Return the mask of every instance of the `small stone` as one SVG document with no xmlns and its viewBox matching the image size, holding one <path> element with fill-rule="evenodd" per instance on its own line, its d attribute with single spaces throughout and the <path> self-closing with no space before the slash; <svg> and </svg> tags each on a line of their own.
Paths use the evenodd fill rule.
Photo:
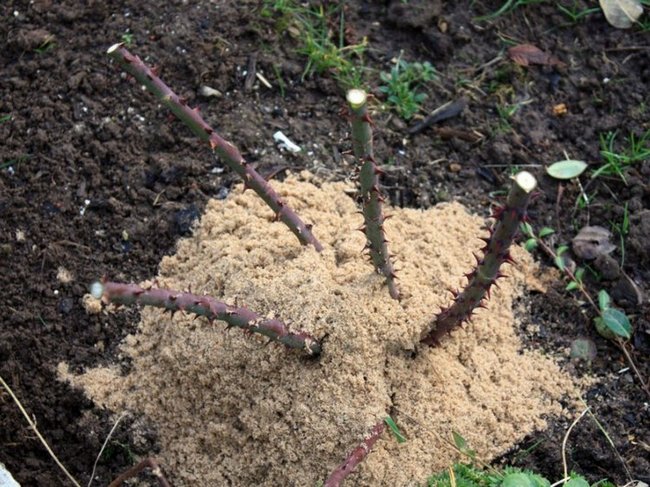
<svg viewBox="0 0 650 487">
<path fill-rule="evenodd" d="M 611 232 L 606 228 L 599 226 L 584 226 L 572 240 L 572 248 L 577 257 L 587 260 L 591 260 L 601 255 L 606 255 L 617 248 L 609 240 L 611 237 Z"/>
<path fill-rule="evenodd" d="M 394 130 L 398 132 L 402 132 L 406 131 L 407 127 L 404 121 L 398 117 L 392 117 L 390 121 L 391 126 Z"/>
<path fill-rule="evenodd" d="M 199 95 L 206 98 L 217 97 L 221 97 L 224 95 L 218 90 L 205 85 L 200 87 L 199 91 Z"/>
<path fill-rule="evenodd" d="M 489 146 L 488 150 L 488 154 L 492 160 L 499 164 L 511 164 L 513 160 L 513 155 L 511 147 L 507 142 L 501 140 L 497 140 Z"/>
<path fill-rule="evenodd" d="M 455 173 L 457 173 L 461 171 L 462 167 L 459 163 L 454 162 L 450 164 L 449 167 L 450 172 Z"/>
<path fill-rule="evenodd" d="M 173 220 L 175 229 L 178 234 L 183 236 L 190 235 L 195 222 L 200 218 L 200 213 L 197 207 L 193 203 L 188 207 L 178 211 L 173 215 Z"/>
<path fill-rule="evenodd" d="M 91 315 L 100 313 L 102 309 L 101 300 L 95 297 L 90 294 L 85 294 L 82 300 L 83 306 L 87 313 Z"/>
<path fill-rule="evenodd" d="M 70 313 L 72 311 L 73 307 L 73 300 L 70 298 L 62 298 L 58 303 L 58 309 L 61 313 L 66 315 Z"/>
<path fill-rule="evenodd" d="M 75 279 L 74 278 L 71 272 L 64 267 L 63 266 L 59 266 L 57 270 L 57 274 L 56 276 L 57 280 L 63 284 L 67 284 L 73 281 Z"/>
<path fill-rule="evenodd" d="M 568 109 L 566 105 L 567 104 L 561 103 L 554 106 L 553 107 L 553 114 L 556 116 L 560 116 L 565 115 L 568 113 Z"/>
<path fill-rule="evenodd" d="M 610 280 L 614 280 L 618 278 L 620 274 L 620 268 L 617 261 L 609 255 L 605 254 L 601 254 L 595 259 L 594 264 L 595 268 L 599 271 L 603 279 Z"/>
</svg>

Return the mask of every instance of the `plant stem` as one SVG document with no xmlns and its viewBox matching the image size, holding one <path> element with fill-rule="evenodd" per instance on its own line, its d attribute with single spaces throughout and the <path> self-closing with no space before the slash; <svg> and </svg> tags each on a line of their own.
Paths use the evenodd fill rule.
<svg viewBox="0 0 650 487">
<path fill-rule="evenodd" d="M 25 419 L 36 435 L 50 456 L 70 481 L 75 487 L 81 487 L 77 481 L 69 472 L 54 453 L 49 445 L 38 429 L 34 419 L 29 415 L 22 404 L 8 384 L 4 380 L 0 375 L 0 384 L 5 389 L 20 411 Z"/>
<path fill-rule="evenodd" d="M 198 107 L 192 108 L 163 82 L 157 75 L 154 69 L 149 68 L 139 57 L 132 54 L 119 43 L 110 47 L 107 52 L 109 56 L 119 62 L 125 70 L 159 99 L 202 140 L 208 142 L 212 150 L 234 171 L 244 180 L 244 189 L 252 188 L 276 214 L 276 218 L 287 225 L 303 245 L 312 244 L 320 253 L 322 246 L 311 232 L 310 225 L 306 225 L 293 210 L 284 203 L 264 178 L 247 163 L 237 148 L 231 143 L 225 140 L 206 123 L 199 113 Z"/>
<path fill-rule="evenodd" d="M 397 288 L 394 269 L 390 257 L 384 232 L 383 225 L 386 219 L 383 214 L 382 205 L 383 198 L 379 189 L 379 176 L 382 172 L 377 166 L 374 158 L 371 122 L 367 107 L 367 95 L 364 90 L 354 89 L 347 92 L 347 98 L 351 111 L 351 124 L 353 152 L 360 166 L 359 174 L 360 194 L 362 199 L 364 222 L 363 229 L 367 239 L 367 244 L 373 264 L 377 272 L 383 274 L 386 280 L 390 295 L 394 299 L 399 299 L 399 292 Z"/>
<path fill-rule="evenodd" d="M 246 308 L 229 305 L 209 296 L 204 296 L 160 288 L 145 289 L 135 284 L 109 282 L 93 283 L 92 294 L 97 298 L 102 298 L 105 302 L 126 305 L 138 304 L 163 308 L 173 313 L 177 311 L 184 311 L 205 317 L 211 322 L 215 320 L 225 321 L 229 327 L 238 327 L 249 333 L 258 333 L 265 336 L 290 348 L 305 350 L 310 355 L 317 356 L 321 351 L 321 343 L 305 331 L 292 332 L 286 324 L 279 320 L 264 318 Z"/>
<path fill-rule="evenodd" d="M 108 487 L 120 487 L 127 480 L 136 476 L 141 472 L 148 468 L 157 480 L 160 487 L 171 487 L 171 484 L 167 480 L 162 472 L 162 470 L 158 463 L 152 458 L 146 458 L 120 475 L 110 483 Z"/>
<path fill-rule="evenodd" d="M 355 469 L 357 465 L 363 461 L 383 432 L 386 426 L 383 420 L 373 427 L 367 437 L 362 441 L 360 445 L 350 452 L 346 458 L 330 475 L 323 485 L 323 487 L 338 487 L 345 478 Z"/>
<path fill-rule="evenodd" d="M 578 284 L 577 288 L 590 305 L 594 310 L 596 314 L 602 318 L 602 312 L 600 308 L 595 302 L 581 280 L 576 279 L 575 274 L 567 266 L 563 266 L 560 270 L 567 276 L 570 281 Z M 626 347 L 625 341 L 618 337 L 614 340 L 621 350 L 641 385 L 641 387 L 650 399 L 650 388 L 644 379 Z M 556 253 L 543 239 L 533 235 L 533 237 L 542 250 L 555 262 L 558 257 Z"/>
<path fill-rule="evenodd" d="M 573 271 L 566 266 L 565 266 L 560 270 L 569 278 L 570 282 L 575 282 L 578 286 L 577 288 L 589 303 L 596 313 L 599 315 L 601 314 L 600 309 L 591 296 L 583 284 L 582 280 L 577 279 Z M 534 237 L 540 247 L 555 261 L 558 257 L 556 253 L 540 238 Z"/>
<path fill-rule="evenodd" d="M 463 291 L 455 294 L 454 302 L 450 307 L 442 310 L 435 319 L 434 328 L 420 341 L 430 346 L 438 344 L 441 337 L 470 318 L 476 307 L 484 307 L 482 302 L 485 297 L 489 298 L 490 289 L 497 279 L 504 276 L 500 271 L 501 265 L 505 262 L 513 262 L 509 249 L 521 222 L 525 218 L 527 206 L 532 192 L 537 184 L 536 179 L 530 173 L 523 171 L 514 176 L 514 182 L 509 193 L 505 206 L 495 211 L 493 216 L 497 219 L 496 226 L 490 230 L 490 237 L 482 239 L 487 243 L 481 250 L 484 254 L 483 258 L 476 255 L 477 267 L 467 275 L 468 283 Z"/>
</svg>

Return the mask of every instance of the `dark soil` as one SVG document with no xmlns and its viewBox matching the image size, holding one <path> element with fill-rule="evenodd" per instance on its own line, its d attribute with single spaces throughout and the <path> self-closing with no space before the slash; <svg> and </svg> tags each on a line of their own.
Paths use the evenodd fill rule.
<svg viewBox="0 0 650 487">
<path fill-rule="evenodd" d="M 63 463 L 81 483 L 87 483 L 98 452 L 115 419 L 57 379 L 56 365 L 63 360 L 77 370 L 113 360 L 121 339 L 134 329 L 138 312 L 88 316 L 80 301 L 92 281 L 105 274 L 117 280 L 139 281 L 155 275 L 162 255 L 173 253 L 176 240 L 187 233 L 209 198 L 224 198 L 236 180 L 194 137 L 110 63 L 104 53 L 110 44 L 130 37 L 132 51 L 160 67 L 162 78 L 200 108 L 210 123 L 236 144 L 264 175 L 307 169 L 331 181 L 350 177 L 351 169 L 340 153 L 348 147 L 341 92 L 329 74 L 302 79 L 306 59 L 296 52 L 297 41 L 260 14 L 261 2 L 85 2 L 39 0 L 1 3 L 0 100 L 0 138 L 0 284 L 1 288 L 0 373 L 23 403 Z M 375 70 L 389 70 L 393 57 L 432 62 L 440 76 L 431 84 L 423 115 L 450 100 L 467 99 L 467 107 L 460 115 L 410 138 L 407 124 L 389 113 L 377 113 L 377 150 L 387 171 L 383 181 L 393 204 L 423 208 L 445 200 L 458 200 L 486 216 L 513 170 L 526 166 L 540 177 L 542 193 L 532 207 L 533 225 L 556 228 L 555 244 L 568 243 L 582 226 L 621 224 L 626 207 L 631 227 L 609 259 L 588 263 L 587 282 L 592 293 L 605 288 L 630 317 L 636 330 L 628 347 L 646 381 L 650 374 L 650 310 L 646 296 L 650 275 L 650 160 L 638 162 L 626 170 L 626 183 L 617 177 L 581 178 L 592 203 L 586 208 L 574 208 L 581 189 L 575 182 L 559 182 L 544 176 L 543 165 L 568 157 L 588 161 L 591 171 L 601 165 L 599 136 L 618 129 L 618 141 L 648 131 L 648 83 L 650 79 L 650 45 L 647 32 L 614 30 L 598 12 L 572 25 L 552 2 L 526 7 L 492 21 L 478 22 L 474 18 L 496 10 L 501 2 L 394 1 L 390 2 L 349 2 L 345 16 L 350 38 L 370 40 L 365 63 Z M 547 293 L 525 297 L 522 323 L 532 345 L 563 355 L 577 336 L 591 337 L 599 353 L 591 363 L 569 363 L 577 375 L 592 374 L 600 380 L 584 397 L 613 442 L 613 449 L 595 422 L 586 416 L 573 431 L 568 447 L 569 467 L 594 481 L 605 477 L 621 484 L 633 478 L 650 482 L 650 410 L 647 397 L 618 347 L 593 332 L 592 311 L 565 289 L 559 276 Z M 67 483 L 6 392 L 0 394 L 0 459 L 24 486 L 53 486 Z M 141 417 L 122 420 L 97 468 L 98 484 L 105 484 L 139 457 L 156 453 L 156 434 Z M 554 480 L 562 478 L 561 442 L 569 424 L 558 423 L 526 440 L 502 462 L 534 468 Z M 559 58 L 565 65 L 519 67 L 504 55 L 510 44 L 531 43 Z M 278 151 L 271 136 L 278 129 L 310 152 L 295 157 Z M 244 85 L 251 56 L 256 56 L 256 67 L 275 87 Z M 499 116 L 497 106 L 519 104 L 520 108 L 507 120 Z M 204 98 L 198 94 L 203 84 L 220 90 L 222 97 Z M 569 112 L 555 116 L 553 107 L 564 102 Z M 549 267 L 553 263 L 541 253 L 537 256 Z"/>
</svg>

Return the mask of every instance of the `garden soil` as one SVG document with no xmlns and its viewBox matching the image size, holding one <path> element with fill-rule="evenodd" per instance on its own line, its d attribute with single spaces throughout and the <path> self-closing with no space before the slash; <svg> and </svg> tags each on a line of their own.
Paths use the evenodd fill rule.
<svg viewBox="0 0 650 487">
<path fill-rule="evenodd" d="M 444 341 L 442 346 L 413 353 L 423 333 L 430 328 L 433 313 L 449 303 L 449 289 L 462 286 L 464 278 L 457 278 L 473 266 L 472 252 L 480 249 L 483 219 L 469 214 L 459 204 L 442 204 L 429 210 L 391 209 L 386 231 L 398 261 L 402 300 L 394 301 L 362 252 L 365 238 L 357 229 L 363 221 L 345 183 L 327 183 L 319 187 L 292 179 L 276 187 L 282 198 L 312 224 L 325 249 L 322 253 L 301 246 L 283 223 L 272 223 L 273 213 L 254 193 L 235 190 L 226 201 L 210 201 L 193 237 L 180 241 L 176 255 L 164 258 L 154 285 L 208 294 L 289 322 L 312 335 L 325 338 L 323 356 L 310 360 L 279 346 L 263 347 L 263 340 L 245 337 L 237 329 L 226 335 L 221 324 L 210 325 L 191 316 L 171 318 L 160 310 L 144 310 L 138 332 L 127 337 L 122 352 L 133 364 L 126 376 L 116 367 L 93 369 L 81 376 L 70 376 L 64 363 L 60 367 L 63 377 L 84 388 L 94 402 L 119 414 L 128 410 L 148 417 L 161 436 L 160 460 L 168 468 L 173 485 L 314 485 L 325 478 L 375 425 L 391 414 L 408 440 L 401 445 L 387 432 L 350 481 L 359 485 L 416 485 L 460 457 L 447 443 L 457 431 L 488 461 L 512 448 L 528 434 L 545 427 L 547 416 L 567 416 L 561 404 L 575 402 L 580 394 L 569 375 L 539 351 L 523 350 L 512 310 L 513 299 L 522 292 L 526 275 L 531 273 L 531 258 L 517 248 L 514 256 L 522 265 L 505 270 L 511 276 L 494 291 L 486 309 L 477 314 L 471 324 Z"/>
<path fill-rule="evenodd" d="M 144 335 L 153 318 L 135 308 L 89 315 L 84 300 L 89 284 L 105 275 L 116 281 L 143 282 L 161 273 L 184 287 L 193 277 L 176 278 L 161 262 L 191 230 L 210 200 L 240 199 L 236 176 L 105 56 L 106 48 L 118 41 L 159 69 L 163 79 L 180 93 L 266 177 L 279 182 L 306 169 L 324 182 L 349 182 L 353 173 L 347 120 L 341 114 L 345 99 L 331 72 L 309 75 L 294 26 L 259 0 L 176 2 L 9 0 L 0 2 L 0 308 L 0 372 L 63 464 L 81 484 L 104 485 L 143 457 L 169 455 L 167 433 L 131 395 L 132 413 L 120 416 L 60 378 L 59 364 L 66 363 L 72 378 L 105 367 L 126 380 L 139 370 L 132 336 Z M 344 43 L 369 42 L 363 60 L 375 102 L 372 109 L 382 189 L 393 207 L 423 211 L 442 202 L 459 202 L 484 221 L 502 198 L 510 174 L 524 166 L 538 177 L 540 193 L 529 208 L 533 226 L 554 228 L 549 245 L 568 244 L 584 224 L 611 228 L 614 252 L 594 262 L 566 252 L 577 265 L 588 266 L 584 283 L 594 297 L 603 288 L 630 318 L 635 332 L 626 346 L 644 379 L 650 378 L 650 308 L 647 297 L 650 268 L 650 161 L 638 160 L 620 176 L 590 177 L 603 163 L 601 140 L 616 134 L 612 150 L 625 151 L 631 134 L 640 137 L 647 132 L 650 55 L 647 26 L 618 31 L 596 9 L 572 23 L 557 5 L 579 9 L 595 7 L 590 1 L 537 2 L 490 20 L 477 19 L 498 9 L 501 1 L 355 0 L 344 3 Z M 595 377 L 582 396 L 593 414 L 578 421 L 566 443 L 566 465 L 594 482 L 607 477 L 621 486 L 634 478 L 650 483 L 650 410 L 647 396 L 619 347 L 593 331 L 593 313 L 552 269 L 554 261 L 537 250 L 532 254 L 547 276 L 545 289 L 521 287 L 521 274 L 512 274 L 518 295 L 512 298 L 518 337 L 507 342 L 530 356 L 535 349 L 559 362 L 561 370 L 579 382 Z M 359 421 L 337 416 L 317 425 L 341 430 L 317 471 L 303 474 L 321 476 L 355 445 L 381 413 L 394 415 L 409 440 L 400 446 L 386 432 L 377 444 L 377 454 L 405 452 L 428 433 L 428 420 L 409 421 L 404 405 L 410 387 L 433 387 L 445 381 L 446 368 L 425 373 L 427 353 L 410 360 L 406 351 L 413 343 L 413 332 L 393 335 L 377 353 L 392 360 L 377 366 L 387 374 L 368 386 L 361 376 L 353 385 L 365 394 L 384 390 L 379 402 L 361 407 Z M 0 390 L 0 460 L 25 487 L 69 485 L 7 393 Z M 552 415 L 494 463 L 533 468 L 555 482 L 563 477 L 562 441 L 574 416 Z M 438 77 L 421 89 L 428 96 L 414 120 L 405 121 L 385 109 L 379 72 L 388 72 L 398 59 L 431 62 Z M 196 344 L 199 349 L 245 347 L 251 358 L 298 367 L 312 375 L 331 366 L 253 339 L 177 316 L 164 333 L 179 332 L 189 326 L 215 340 Z M 565 64 L 518 66 L 506 54 L 512 44 L 533 44 Z M 557 181 L 545 175 L 544 166 L 567 156 L 589 164 L 579 181 Z M 463 99 L 466 107 L 458 115 L 414 135 L 408 128 L 446 102 Z M 452 335 L 435 354 L 455 354 L 466 368 L 471 356 L 452 349 L 470 340 L 467 330 L 488 330 L 478 323 Z M 436 273 L 427 290 L 445 278 L 458 287 L 471 260 L 470 248 L 454 267 Z M 570 346 L 579 337 L 589 338 L 598 352 L 591 361 L 571 358 Z M 193 291 L 239 286 L 275 291 L 251 282 L 233 283 L 215 275 Z M 243 416 L 234 431 L 217 423 L 212 432 L 243 438 L 253 418 Z M 279 130 L 304 149 L 298 155 L 281 150 L 272 138 Z M 489 457 L 506 446 L 477 448 L 475 434 L 468 446 Z M 426 398 L 442 409 L 451 399 L 452 391 Z M 293 241 L 288 248 L 265 253 L 276 259 L 295 248 L 291 261 L 301 258 Z M 299 378 L 286 377 L 277 395 L 299 384 Z M 272 440 L 291 441 L 297 422 Z M 187 474 L 175 465 L 162 465 L 171 478 Z M 398 383 L 395 375 L 408 366 L 412 382 Z M 364 271 L 372 290 L 381 291 L 380 279 Z M 511 371 L 503 367 L 486 384 L 505 379 Z M 197 421 L 192 431 L 203 436 L 210 423 Z M 276 421 L 284 426 L 303 417 L 293 413 Z M 266 375 L 244 366 L 242 378 Z M 270 296 L 259 308 L 272 310 L 278 304 Z M 332 34 L 339 33 L 340 15 L 332 16 Z M 425 261 L 400 257 L 402 267 Z M 324 358 L 337 351 L 342 347 L 325 346 Z M 215 465 L 238 459 L 213 457 Z M 589 196 L 589 205 L 579 205 L 582 192 Z M 368 465 L 363 464 L 360 475 L 372 475 Z M 264 213 L 264 228 L 275 229 Z M 559 401 L 564 413 L 571 403 Z"/>
</svg>

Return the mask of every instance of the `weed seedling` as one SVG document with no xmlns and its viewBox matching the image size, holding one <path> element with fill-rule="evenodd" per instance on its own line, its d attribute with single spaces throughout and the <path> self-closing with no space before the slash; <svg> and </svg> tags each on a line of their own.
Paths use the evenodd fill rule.
<svg viewBox="0 0 650 487">
<path fill-rule="evenodd" d="M 132 46 L 134 38 L 134 34 L 132 33 L 124 33 L 121 37 L 121 41 L 124 45 L 128 47 Z"/>
<path fill-rule="evenodd" d="M 628 144 L 620 151 L 616 151 L 615 147 L 615 143 L 618 133 L 617 131 L 607 133 L 600 136 L 601 155 L 604 159 L 605 163 L 592 173 L 592 179 L 602 176 L 619 176 L 626 185 L 625 171 L 633 164 L 650 159 L 650 129 L 638 137 L 631 133 L 627 140 Z"/>
<path fill-rule="evenodd" d="M 378 89 L 383 93 L 387 95 L 387 103 L 392 108 L 403 118 L 408 120 L 414 116 L 420 108 L 421 104 L 426 98 L 426 94 L 418 91 L 426 82 L 433 80 L 436 76 L 435 70 L 431 64 L 427 62 L 422 63 L 416 62 L 410 63 L 398 58 L 389 73 L 385 72 L 380 73 L 380 78 L 385 84 Z"/>
<path fill-rule="evenodd" d="M 16 158 L 10 159 L 9 159 L 0 163 L 0 170 L 9 168 L 12 166 L 17 165 L 29 159 L 30 156 L 26 155 L 22 155 Z"/>
<path fill-rule="evenodd" d="M 624 205 L 624 211 L 622 221 L 619 223 L 614 222 L 610 222 L 613 232 L 619 235 L 620 245 L 621 261 L 620 266 L 623 267 L 625 262 L 625 238 L 628 234 L 630 225 L 629 218 L 628 205 L 627 201 Z"/>
<path fill-rule="evenodd" d="M 499 9 L 487 15 L 479 17 L 474 20 L 479 21 L 483 21 L 492 20 L 502 15 L 508 14 L 520 7 L 530 5 L 541 3 L 546 0 L 508 0 L 503 3 Z"/>
<path fill-rule="evenodd" d="M 293 27 L 301 44 L 299 52 L 307 57 L 307 63 L 303 75 L 303 79 L 313 74 L 330 73 L 344 90 L 363 86 L 363 69 L 358 61 L 362 56 L 367 46 L 367 42 L 364 38 L 359 44 L 347 45 L 345 39 L 345 22 L 344 9 L 339 5 L 321 6 L 306 6 L 292 0 L 266 1 L 261 14 L 270 18 L 274 11 L 280 15 L 278 26 L 279 30 L 283 30 Z"/>
<path fill-rule="evenodd" d="M 600 8 L 596 7 L 589 7 L 581 9 L 578 5 L 578 2 L 574 0 L 573 5 L 571 6 L 564 6 L 558 3 L 557 6 L 558 10 L 564 14 L 569 20 L 571 24 L 575 24 L 584 18 L 591 14 L 601 12 Z"/>
<path fill-rule="evenodd" d="M 602 336 L 615 342 L 623 353 L 637 376 L 643 390 L 650 398 L 650 390 L 640 373 L 627 349 L 625 341 L 630 339 L 632 335 L 632 325 L 624 312 L 611 306 L 611 300 L 605 289 L 598 292 L 598 305 L 586 287 L 583 281 L 584 273 L 584 268 L 579 268 L 574 271 L 566 265 L 562 255 L 568 250 L 568 246 L 562 245 L 555 250 L 543 239 L 555 232 L 551 227 L 544 227 L 537 235 L 529 223 L 525 222 L 521 225 L 521 231 L 527 238 L 524 244 L 525 248 L 530 251 L 538 247 L 548 256 L 552 259 L 558 269 L 563 272 L 569 281 L 565 289 L 569 291 L 575 290 L 579 291 L 592 308 L 595 314 L 594 321 L 595 328 Z"/>
<path fill-rule="evenodd" d="M 49 51 L 55 47 L 54 37 L 55 36 L 51 35 L 47 37 L 46 37 L 40 45 L 36 48 L 33 50 L 38 54 L 43 54 Z"/>
<path fill-rule="evenodd" d="M 498 130 L 502 132 L 508 132 L 512 130 L 512 127 L 510 123 L 511 118 L 514 116 L 520 107 L 519 103 L 510 105 L 505 104 L 503 105 L 497 105 L 496 108 L 499 118 L 498 126 Z"/>
</svg>

